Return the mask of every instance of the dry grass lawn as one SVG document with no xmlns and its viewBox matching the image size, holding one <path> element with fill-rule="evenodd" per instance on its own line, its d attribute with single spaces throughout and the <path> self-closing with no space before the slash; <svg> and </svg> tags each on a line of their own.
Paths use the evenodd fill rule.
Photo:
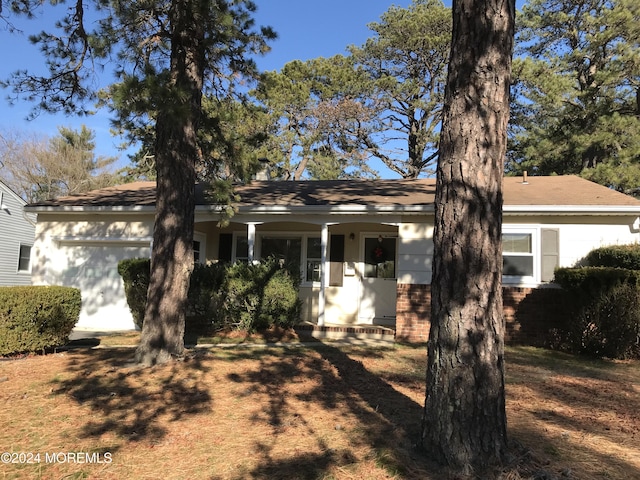
<svg viewBox="0 0 640 480">
<path fill-rule="evenodd" d="M 0 479 L 384 479 L 459 479 L 429 463 L 414 447 L 420 428 L 426 360 L 425 347 L 350 347 L 328 344 L 315 347 L 234 347 L 192 351 L 185 361 L 143 370 L 129 364 L 133 351 L 125 348 L 101 349 L 79 348 L 60 353 L 0 360 L 0 452 L 10 452 L 2 459 L 33 463 L 0 463 Z M 509 348 L 507 358 L 507 406 L 514 462 L 492 476 L 507 479 L 640 479 L 640 363 L 591 361 L 530 348 Z"/>
</svg>

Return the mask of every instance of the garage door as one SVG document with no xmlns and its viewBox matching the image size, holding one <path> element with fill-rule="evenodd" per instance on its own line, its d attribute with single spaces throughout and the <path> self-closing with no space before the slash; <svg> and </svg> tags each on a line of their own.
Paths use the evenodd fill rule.
<svg viewBox="0 0 640 480">
<path fill-rule="evenodd" d="M 135 327 L 125 298 L 123 282 L 117 270 L 118 261 L 125 259 L 139 257 L 149 258 L 151 248 L 138 244 L 132 245 L 120 244 L 99 245 L 87 243 L 59 244 L 59 249 L 47 269 L 47 283 L 80 288 L 82 296 L 82 308 L 79 322 L 75 328 L 101 331 L 134 329 Z"/>
</svg>

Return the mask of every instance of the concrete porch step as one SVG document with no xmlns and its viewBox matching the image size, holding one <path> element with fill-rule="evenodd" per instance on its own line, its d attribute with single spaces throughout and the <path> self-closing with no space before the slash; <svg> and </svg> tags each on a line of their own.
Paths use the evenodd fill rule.
<svg viewBox="0 0 640 480">
<path fill-rule="evenodd" d="M 338 340 L 345 339 L 371 340 L 395 342 L 395 329 L 387 326 L 373 325 L 331 325 L 331 324 L 320 326 L 309 323 L 296 325 L 294 329 L 301 338 L 308 337 L 319 339 L 334 339 Z"/>
</svg>

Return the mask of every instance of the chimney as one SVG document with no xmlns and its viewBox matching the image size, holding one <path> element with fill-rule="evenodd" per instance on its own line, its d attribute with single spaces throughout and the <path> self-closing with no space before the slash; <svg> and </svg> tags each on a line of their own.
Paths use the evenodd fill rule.
<svg viewBox="0 0 640 480">
<path fill-rule="evenodd" d="M 522 183 L 523 185 L 527 185 L 528 183 L 528 173 L 525 169 L 525 171 L 523 171 L 523 179 Z"/>
<path fill-rule="evenodd" d="M 261 165 L 260 169 L 255 176 L 255 180 L 266 181 L 270 180 L 270 166 L 268 158 L 263 157 L 258 159 Z"/>
</svg>

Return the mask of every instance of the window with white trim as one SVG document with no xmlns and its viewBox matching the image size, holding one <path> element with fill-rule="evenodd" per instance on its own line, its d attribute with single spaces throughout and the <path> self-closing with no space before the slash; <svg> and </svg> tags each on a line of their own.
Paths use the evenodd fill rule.
<svg viewBox="0 0 640 480">
<path fill-rule="evenodd" d="M 291 237 L 266 235 L 259 237 L 260 251 L 260 259 L 266 259 L 272 257 L 279 261 L 281 266 L 286 266 L 290 272 L 300 271 L 302 247 L 302 239 L 299 237 Z"/>
<path fill-rule="evenodd" d="M 194 232 L 193 243 L 193 247 L 194 263 L 206 264 L 206 235 L 200 232 Z"/>
<path fill-rule="evenodd" d="M 306 271 L 305 278 L 307 282 L 321 282 L 321 237 L 307 237 L 306 246 Z"/>
<path fill-rule="evenodd" d="M 391 279 L 396 278 L 396 259 L 397 241 L 396 237 L 385 237 L 379 236 L 377 237 L 367 237 L 364 244 L 365 252 L 364 274 L 365 278 L 384 278 Z"/>
<path fill-rule="evenodd" d="M 194 239 L 193 243 L 193 247 L 194 263 L 200 263 L 201 247 L 201 242 Z"/>
<path fill-rule="evenodd" d="M 234 247 L 234 256 L 235 260 L 244 263 L 248 263 L 248 252 L 249 248 L 248 241 L 248 236 L 237 235 L 235 238 Z"/>
<path fill-rule="evenodd" d="M 30 272 L 31 268 L 30 262 L 31 252 L 31 245 L 26 245 L 20 244 L 18 260 L 18 267 L 16 271 L 26 273 Z"/>
<path fill-rule="evenodd" d="M 508 227 L 503 229 L 502 238 L 503 272 L 503 278 L 506 283 L 521 281 L 536 281 L 538 274 L 538 266 L 540 255 L 538 248 L 538 233 L 536 229 L 530 228 L 518 228 Z"/>
<path fill-rule="evenodd" d="M 321 238 L 313 234 L 297 234 L 285 235 L 267 232 L 256 235 L 256 258 L 263 259 L 274 257 L 293 272 L 298 271 L 304 283 L 310 284 L 320 282 L 321 270 Z M 248 262 L 248 240 L 246 236 L 236 235 L 234 245 L 234 261 Z"/>
</svg>

